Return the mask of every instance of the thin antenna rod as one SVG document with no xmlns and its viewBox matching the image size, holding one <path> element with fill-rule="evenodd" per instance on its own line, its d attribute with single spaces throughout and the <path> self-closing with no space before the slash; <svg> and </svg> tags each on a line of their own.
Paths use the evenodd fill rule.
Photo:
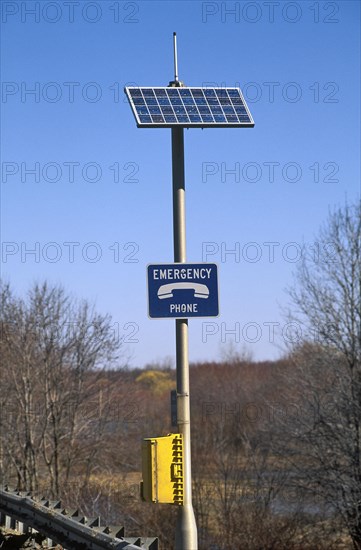
<svg viewBox="0 0 361 550">
<path fill-rule="evenodd" d="M 176 36 L 176 32 L 173 32 L 173 37 L 174 55 L 174 64 L 175 78 L 175 82 L 178 82 L 178 71 L 177 52 L 177 45 Z"/>
</svg>

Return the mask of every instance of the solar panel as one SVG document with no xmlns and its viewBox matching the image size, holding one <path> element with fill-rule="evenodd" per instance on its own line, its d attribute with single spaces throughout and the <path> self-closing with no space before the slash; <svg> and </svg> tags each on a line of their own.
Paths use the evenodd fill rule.
<svg viewBox="0 0 361 550">
<path fill-rule="evenodd" d="M 188 87 L 126 87 L 125 91 L 135 116 L 138 127 L 169 127 L 178 126 L 185 127 L 254 127 L 254 122 L 247 105 L 239 88 L 210 88 Z"/>
</svg>

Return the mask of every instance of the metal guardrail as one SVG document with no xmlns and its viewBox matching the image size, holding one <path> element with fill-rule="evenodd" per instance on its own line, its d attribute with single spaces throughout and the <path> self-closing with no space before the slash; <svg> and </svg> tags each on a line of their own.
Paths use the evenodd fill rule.
<svg viewBox="0 0 361 550">
<path fill-rule="evenodd" d="M 62 506 L 60 501 L 52 501 L 44 499 L 36 500 L 30 494 L 4 488 L 0 490 L 0 524 L 8 528 L 15 529 L 21 533 L 36 531 L 48 537 L 48 545 L 52 546 L 54 542 L 63 546 L 64 550 L 159 550 L 157 538 L 124 537 L 124 527 L 118 526 L 102 526 L 99 517 L 88 518 L 80 514 L 78 510 L 68 511 Z"/>
</svg>

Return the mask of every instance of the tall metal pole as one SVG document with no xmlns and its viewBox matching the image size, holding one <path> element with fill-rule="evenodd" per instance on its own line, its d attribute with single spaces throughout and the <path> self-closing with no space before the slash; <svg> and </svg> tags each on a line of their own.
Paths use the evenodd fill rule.
<svg viewBox="0 0 361 550">
<path fill-rule="evenodd" d="M 178 431 L 183 434 L 184 460 L 184 506 L 179 506 L 176 529 L 176 537 L 175 546 L 176 550 L 197 550 L 198 546 L 197 539 L 197 530 L 192 503 L 191 451 L 190 414 L 189 370 L 188 353 L 188 319 L 177 319 L 175 323 L 176 331 L 176 364 Z M 174 246 L 174 262 L 186 262 L 185 200 L 184 155 L 184 144 L 183 127 L 172 127 L 172 168 L 173 190 L 173 224 Z"/>
</svg>

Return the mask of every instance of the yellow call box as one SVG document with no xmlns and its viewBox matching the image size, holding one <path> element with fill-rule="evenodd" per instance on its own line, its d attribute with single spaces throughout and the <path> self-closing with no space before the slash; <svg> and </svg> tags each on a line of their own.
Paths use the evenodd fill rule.
<svg viewBox="0 0 361 550">
<path fill-rule="evenodd" d="M 144 439 L 142 443 L 142 469 L 141 496 L 144 501 L 158 503 L 169 503 L 179 505 L 183 505 L 183 481 L 184 467 L 183 444 L 183 434 L 168 434 L 167 436 Z"/>
</svg>

